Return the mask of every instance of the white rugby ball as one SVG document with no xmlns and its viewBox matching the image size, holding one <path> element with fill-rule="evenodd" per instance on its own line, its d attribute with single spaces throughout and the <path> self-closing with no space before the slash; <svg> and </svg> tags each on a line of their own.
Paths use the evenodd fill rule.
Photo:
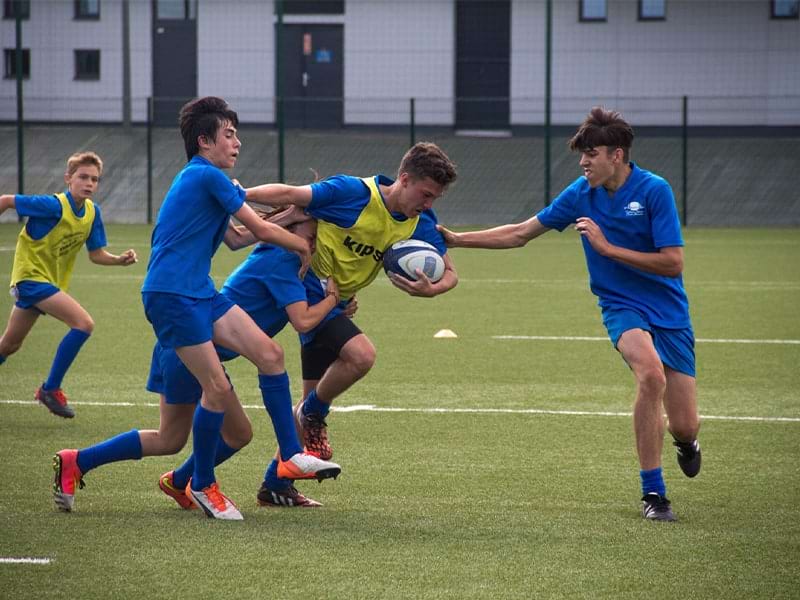
<svg viewBox="0 0 800 600">
<path fill-rule="evenodd" d="M 418 240 L 404 240 L 394 244 L 383 254 L 383 266 L 387 274 L 391 272 L 411 280 L 418 280 L 416 269 L 420 269 L 433 283 L 440 280 L 444 274 L 445 266 L 442 256 L 434 246 L 426 242 Z"/>
</svg>

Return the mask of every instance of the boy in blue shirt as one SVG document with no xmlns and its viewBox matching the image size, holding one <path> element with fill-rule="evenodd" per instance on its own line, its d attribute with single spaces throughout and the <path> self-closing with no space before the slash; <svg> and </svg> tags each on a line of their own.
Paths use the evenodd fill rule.
<svg viewBox="0 0 800 600">
<path fill-rule="evenodd" d="M 205 96 L 185 104 L 180 111 L 180 128 L 189 162 L 176 176 L 162 204 L 152 235 L 152 248 L 142 292 L 145 313 L 162 348 L 173 349 L 202 387 L 202 398 L 193 416 L 194 472 L 185 493 L 210 518 L 240 521 L 243 517 L 233 502 L 221 492 L 213 471 L 224 416 L 240 411 L 239 402 L 214 348 L 215 342 L 244 356 L 257 366 L 262 398 L 279 435 L 282 470 L 293 477 L 338 475 L 340 467 L 303 452 L 297 441 L 291 410 L 291 398 L 282 349 L 265 335 L 243 310 L 218 293 L 210 276 L 211 259 L 224 238 L 232 215 L 259 240 L 275 243 L 299 254 L 303 270 L 310 261 L 308 242 L 276 225 L 263 221 L 244 201 L 244 193 L 222 170 L 234 167 L 241 145 L 237 135 L 238 116 L 223 99 Z M 54 456 L 56 502 L 62 510 L 70 511 L 74 500 L 74 489 L 82 474 L 76 450 L 63 450 Z M 134 430 L 124 441 L 124 454 L 131 459 L 143 456 L 140 437 Z"/>
<path fill-rule="evenodd" d="M 434 284 L 418 270 L 419 279 L 415 282 L 392 274 L 391 282 L 410 295 L 429 297 L 444 293 L 456 286 L 458 279 L 454 264 L 436 227 L 437 219 L 432 209 L 433 204 L 456 178 L 455 166 L 441 149 L 433 143 L 421 142 L 410 148 L 401 161 L 396 179 L 380 175 L 362 178 L 345 175 L 338 175 L 310 185 L 299 186 L 268 184 L 247 189 L 247 199 L 275 206 L 294 206 L 296 212 L 308 214 L 318 220 L 316 251 L 306 281 L 309 303 L 313 305 L 320 300 L 321 281 L 332 276 L 339 286 L 343 304 L 354 299 L 357 292 L 373 281 L 381 269 L 383 252 L 396 241 L 412 238 L 432 243 L 444 255 L 445 269 L 443 277 Z M 300 336 L 304 400 L 294 408 L 306 450 L 326 460 L 332 457 L 325 419 L 333 400 L 369 372 L 375 361 L 376 350 L 369 338 L 340 310 L 333 310 L 316 328 Z M 280 485 L 268 469 L 266 482 L 268 487 Z"/>
<path fill-rule="evenodd" d="M 28 219 L 18 238 L 11 279 L 12 293 L 16 300 L 5 331 L 0 339 L 0 364 L 19 349 L 40 315 L 48 314 L 65 323 L 70 329 L 59 345 L 48 377 L 35 393 L 35 398 L 57 416 L 71 419 L 75 414 L 61 386 L 64 376 L 93 331 L 94 323 L 87 311 L 67 292 L 76 258 L 82 246 L 86 245 L 90 260 L 96 264 L 129 266 L 137 261 L 136 253 L 131 248 L 118 256 L 108 253 L 104 248 L 107 243 L 99 206 L 95 205 L 91 198 L 97 190 L 103 167 L 102 159 L 93 152 L 80 152 L 69 157 L 64 178 L 67 188 L 64 192 L 52 195 L 0 195 L 0 214 L 10 208 L 15 208 L 18 214 Z"/>
<path fill-rule="evenodd" d="M 496 248 L 517 248 L 553 228 L 561 231 L 573 222 L 580 233 L 589 273 L 591 291 L 598 297 L 604 323 L 613 344 L 634 373 L 637 385 L 633 416 L 642 487 L 642 516 L 648 520 L 676 521 L 667 497 L 661 466 L 664 426 L 662 410 L 666 410 L 681 469 L 690 478 L 700 471 L 701 454 L 697 436 L 700 424 L 696 399 L 694 339 L 682 278 L 683 262 L 683 242 L 672 190 L 666 181 L 628 161 L 634 130 L 617 112 L 594 107 L 570 142 L 570 149 L 579 152 L 584 175 L 569 185 L 550 205 L 525 222 L 465 233 L 455 233 L 440 226 L 449 247 Z"/>
</svg>

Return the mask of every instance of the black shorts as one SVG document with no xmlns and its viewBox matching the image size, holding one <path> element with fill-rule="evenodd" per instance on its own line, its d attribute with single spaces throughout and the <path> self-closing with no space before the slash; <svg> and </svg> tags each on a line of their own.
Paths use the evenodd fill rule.
<svg viewBox="0 0 800 600">
<path fill-rule="evenodd" d="M 362 332 L 351 319 L 343 314 L 339 314 L 324 324 L 314 337 L 312 341 L 301 347 L 301 357 L 303 380 L 320 380 L 328 368 L 338 357 L 344 345 Z"/>
</svg>

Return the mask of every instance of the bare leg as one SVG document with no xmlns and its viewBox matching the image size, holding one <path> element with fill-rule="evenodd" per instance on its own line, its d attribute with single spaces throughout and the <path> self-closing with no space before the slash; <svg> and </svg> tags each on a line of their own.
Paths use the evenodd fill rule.
<svg viewBox="0 0 800 600">
<path fill-rule="evenodd" d="M 671 433 L 679 442 L 690 442 L 696 439 L 700 428 L 700 421 L 697 408 L 696 389 L 696 382 L 695 378 L 665 366 L 666 378 L 666 391 L 664 399 L 664 403 L 669 422 L 668 426 Z"/>
<path fill-rule="evenodd" d="M 40 315 L 38 311 L 34 309 L 24 309 L 14 306 L 11 312 L 7 326 L 5 331 L 0 339 L 0 355 L 7 357 L 19 350 L 24 340 L 27 336 Z"/>
<path fill-rule="evenodd" d="M 365 334 L 359 334 L 347 342 L 342 348 L 337 359 L 333 362 L 316 385 L 317 396 L 320 400 L 329 404 L 337 397 L 366 375 L 372 367 L 376 359 L 376 351 L 374 346 Z M 304 396 L 310 393 L 310 389 L 306 392 L 307 385 L 304 381 Z"/>
<path fill-rule="evenodd" d="M 649 333 L 641 329 L 632 329 L 623 333 L 617 345 L 620 352 L 633 371 L 637 385 L 637 389 L 633 412 L 633 423 L 640 466 L 641 470 L 651 470 L 661 466 L 661 455 L 663 443 L 664 424 L 662 403 L 666 387 L 666 378 L 663 365 L 656 351 Z"/>
</svg>

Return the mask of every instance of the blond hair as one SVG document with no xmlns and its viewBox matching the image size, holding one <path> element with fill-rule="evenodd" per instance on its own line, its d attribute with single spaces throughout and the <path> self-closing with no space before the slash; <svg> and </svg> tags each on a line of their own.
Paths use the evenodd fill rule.
<svg viewBox="0 0 800 600">
<path fill-rule="evenodd" d="M 99 155 L 94 152 L 88 151 L 83 152 L 77 152 L 70 156 L 67 161 L 67 174 L 70 175 L 74 174 L 80 166 L 89 165 L 96 166 L 100 174 L 102 174 L 103 168 L 103 162 Z"/>
</svg>

